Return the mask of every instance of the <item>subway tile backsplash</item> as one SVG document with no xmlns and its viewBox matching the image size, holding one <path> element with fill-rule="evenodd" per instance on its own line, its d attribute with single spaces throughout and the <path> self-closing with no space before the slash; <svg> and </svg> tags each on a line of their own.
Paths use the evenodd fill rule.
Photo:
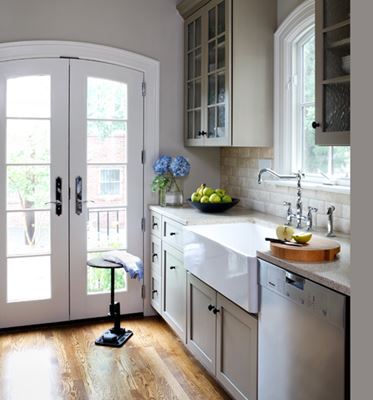
<svg viewBox="0 0 373 400">
<path fill-rule="evenodd" d="M 240 198 L 241 202 L 241 206 L 245 207 L 284 218 L 285 222 L 286 209 L 283 205 L 283 201 L 290 201 L 295 210 L 296 198 L 296 187 L 277 186 L 263 182 L 260 186 L 257 182 L 257 177 L 259 169 L 266 165 L 273 165 L 273 148 L 221 148 L 221 186 L 225 188 L 232 196 Z M 332 203 L 336 208 L 334 216 L 334 224 L 335 230 L 348 234 L 350 234 L 350 195 L 346 194 L 336 193 L 306 189 L 302 190 L 304 210 L 307 212 L 307 206 L 317 207 L 318 211 L 315 216 L 314 221 L 315 228 L 327 229 L 327 219 L 326 212 L 328 204 Z M 264 179 L 270 179 L 268 174 Z"/>
</svg>

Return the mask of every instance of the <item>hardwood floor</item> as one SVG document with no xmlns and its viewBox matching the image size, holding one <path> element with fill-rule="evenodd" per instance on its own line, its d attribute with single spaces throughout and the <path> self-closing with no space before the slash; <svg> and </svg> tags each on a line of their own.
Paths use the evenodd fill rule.
<svg viewBox="0 0 373 400">
<path fill-rule="evenodd" d="M 214 381 L 189 353 L 163 320 L 155 318 L 133 319 L 124 322 L 124 326 L 134 331 L 134 336 L 120 349 L 96 346 L 93 341 L 106 329 L 111 327 L 111 323 L 96 323 L 66 327 L 50 328 L 27 332 L 0 334 L 0 400 L 32 400 L 87 399 L 98 400 L 189 399 L 226 399 L 230 398 Z"/>
</svg>

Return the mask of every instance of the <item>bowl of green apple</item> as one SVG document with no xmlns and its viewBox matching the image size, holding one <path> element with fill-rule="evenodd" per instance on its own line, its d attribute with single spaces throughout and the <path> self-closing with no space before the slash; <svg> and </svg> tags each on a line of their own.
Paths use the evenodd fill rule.
<svg viewBox="0 0 373 400">
<path fill-rule="evenodd" d="M 205 184 L 201 184 L 191 196 L 187 201 L 191 206 L 201 211 L 207 213 L 218 213 L 223 212 L 233 207 L 239 203 L 239 199 L 233 198 L 223 189 L 214 189 L 209 187 Z"/>
</svg>

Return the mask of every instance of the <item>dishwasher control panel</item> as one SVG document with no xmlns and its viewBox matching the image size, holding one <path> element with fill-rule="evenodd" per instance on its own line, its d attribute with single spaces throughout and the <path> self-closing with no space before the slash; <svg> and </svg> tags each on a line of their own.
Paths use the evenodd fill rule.
<svg viewBox="0 0 373 400">
<path fill-rule="evenodd" d="M 334 325 L 343 329 L 345 325 L 345 317 L 346 297 L 343 295 L 298 275 L 287 271 L 274 265 L 259 259 L 259 266 L 260 286 L 266 288 L 295 303 L 323 319 L 327 320 Z"/>
</svg>

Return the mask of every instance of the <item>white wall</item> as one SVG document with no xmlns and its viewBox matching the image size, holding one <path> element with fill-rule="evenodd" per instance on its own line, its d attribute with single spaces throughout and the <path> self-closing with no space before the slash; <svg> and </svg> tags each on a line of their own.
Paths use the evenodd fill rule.
<svg viewBox="0 0 373 400">
<path fill-rule="evenodd" d="M 188 155 L 192 165 L 192 173 L 185 183 L 185 190 L 188 195 L 194 186 L 202 180 L 218 186 L 219 182 L 219 151 L 215 149 L 198 149 L 192 150 L 184 149 L 183 141 L 183 22 L 175 7 L 177 0 L 11 0 L 1 0 L 0 9 L 0 42 L 28 40 L 68 40 L 95 43 L 121 48 L 148 56 L 159 60 L 161 69 L 160 98 L 160 151 L 164 153 Z"/>
<path fill-rule="evenodd" d="M 300 4 L 305 0 L 278 0 L 277 7 L 277 15 L 278 27 L 290 13 L 292 11 Z"/>
</svg>

